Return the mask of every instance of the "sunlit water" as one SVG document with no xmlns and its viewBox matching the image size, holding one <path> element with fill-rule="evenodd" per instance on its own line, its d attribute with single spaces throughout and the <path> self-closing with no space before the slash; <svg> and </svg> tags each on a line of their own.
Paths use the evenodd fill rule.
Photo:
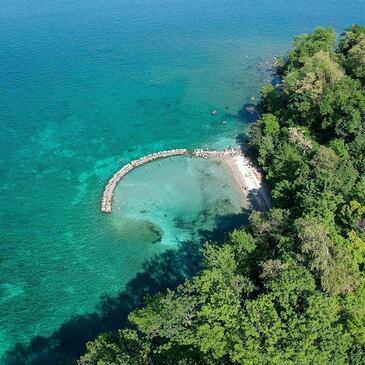
<svg viewBox="0 0 365 365">
<path fill-rule="evenodd" d="M 117 295 L 142 267 L 143 263 L 170 248 L 178 247 L 180 243 L 199 240 L 202 231 L 213 230 L 219 217 L 239 213 L 244 203 L 230 183 L 230 177 L 217 162 L 182 158 L 168 159 L 134 171 L 117 187 L 113 215 L 102 215 L 99 210 L 102 188 L 115 170 L 132 159 L 167 148 L 226 147 L 235 143 L 236 136 L 248 128 L 248 120 L 239 112 L 252 96 L 258 97 L 260 86 L 269 79 L 268 64 L 273 57 L 286 51 L 294 34 L 310 30 L 318 24 L 335 26 L 340 31 L 350 24 L 364 22 L 364 1 L 345 1 L 299 0 L 294 2 L 261 0 L 206 0 L 92 1 L 0 0 L 0 252 L 0 354 L 19 342 L 26 343 L 34 336 L 47 336 L 76 315 L 95 311 L 101 295 Z M 220 110 L 217 116 L 210 115 L 213 108 Z"/>
</svg>

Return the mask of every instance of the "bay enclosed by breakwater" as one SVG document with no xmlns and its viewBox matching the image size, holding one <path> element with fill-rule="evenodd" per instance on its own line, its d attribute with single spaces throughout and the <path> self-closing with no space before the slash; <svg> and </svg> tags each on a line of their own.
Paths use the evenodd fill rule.
<svg viewBox="0 0 365 365">
<path fill-rule="evenodd" d="M 261 178 L 257 178 L 257 176 L 261 176 L 244 155 L 240 148 L 231 148 L 231 147 L 224 150 L 216 150 L 196 149 L 191 151 L 187 149 L 175 149 L 162 151 L 144 156 L 125 165 L 113 175 L 104 189 L 101 204 L 101 211 L 105 213 L 112 213 L 112 203 L 114 191 L 118 183 L 131 171 L 136 168 L 155 160 L 177 156 L 187 156 L 199 158 L 224 158 L 223 161 L 229 165 L 232 166 L 228 161 L 230 159 L 240 157 L 240 159 L 235 159 L 233 163 L 243 164 L 238 168 L 239 174 L 238 178 L 240 181 L 238 184 L 244 191 L 246 193 L 253 190 L 260 190 L 262 186 Z M 255 178 L 253 181 L 251 177 Z"/>
</svg>

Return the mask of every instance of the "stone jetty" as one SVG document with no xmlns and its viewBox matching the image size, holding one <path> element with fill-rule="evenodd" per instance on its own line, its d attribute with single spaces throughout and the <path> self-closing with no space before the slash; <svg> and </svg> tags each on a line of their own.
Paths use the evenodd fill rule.
<svg viewBox="0 0 365 365">
<path fill-rule="evenodd" d="M 210 150 L 198 149 L 194 150 L 190 153 L 193 157 L 206 158 L 222 157 L 227 156 L 233 156 L 240 155 L 241 153 L 241 149 L 237 148 L 229 148 L 225 150 Z"/>
<path fill-rule="evenodd" d="M 211 158 L 227 156 L 233 156 L 241 154 L 241 150 L 237 148 L 229 148 L 225 150 L 210 150 L 198 149 L 191 151 L 184 149 L 176 149 L 163 151 L 147 155 L 140 158 L 132 161 L 123 167 L 115 173 L 109 181 L 104 190 L 102 200 L 101 207 L 101 211 L 105 213 L 111 213 L 112 209 L 112 202 L 114 190 L 120 180 L 133 169 L 150 162 L 154 160 L 175 156 L 179 156 L 183 155 L 201 158 Z"/>
</svg>

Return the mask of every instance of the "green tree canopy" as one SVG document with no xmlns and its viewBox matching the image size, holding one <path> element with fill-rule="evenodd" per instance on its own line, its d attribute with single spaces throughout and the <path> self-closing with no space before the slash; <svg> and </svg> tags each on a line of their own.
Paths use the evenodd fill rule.
<svg viewBox="0 0 365 365">
<path fill-rule="evenodd" d="M 304 65 L 308 59 L 313 56 L 317 53 L 321 51 L 329 53 L 333 53 L 335 49 L 336 33 L 332 28 L 328 28 L 318 27 L 313 33 L 303 34 L 295 38 L 293 44 L 293 50 L 289 53 L 287 57 L 286 68 L 289 69 L 298 68 Z"/>
</svg>

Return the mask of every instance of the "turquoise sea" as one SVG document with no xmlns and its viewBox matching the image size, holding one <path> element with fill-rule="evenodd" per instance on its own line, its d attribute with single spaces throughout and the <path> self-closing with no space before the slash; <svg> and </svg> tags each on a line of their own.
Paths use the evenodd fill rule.
<svg viewBox="0 0 365 365">
<path fill-rule="evenodd" d="M 103 215 L 99 209 L 102 190 L 108 179 L 122 164 L 146 154 L 169 148 L 222 148 L 235 144 L 238 134 L 247 132 L 251 117 L 242 111 L 254 95 L 257 101 L 260 88 L 270 77 L 268 66 L 273 57 L 285 53 L 294 34 L 312 30 L 317 25 L 334 26 L 339 31 L 354 23 L 365 23 L 365 0 L 296 0 L 194 0 L 0 0 L 0 355 L 4 364 L 64 364 L 82 351 L 84 341 L 103 331 L 115 328 L 125 323 L 127 313 L 140 303 L 145 294 L 172 287 L 192 274 L 199 264 L 198 241 L 216 237 L 228 227 L 245 221 L 245 203 L 232 186 L 229 176 L 217 162 L 179 157 L 150 164 L 147 173 L 143 167 L 134 171 L 117 187 L 113 215 Z M 220 114 L 212 117 L 211 110 L 217 108 Z"/>
</svg>

